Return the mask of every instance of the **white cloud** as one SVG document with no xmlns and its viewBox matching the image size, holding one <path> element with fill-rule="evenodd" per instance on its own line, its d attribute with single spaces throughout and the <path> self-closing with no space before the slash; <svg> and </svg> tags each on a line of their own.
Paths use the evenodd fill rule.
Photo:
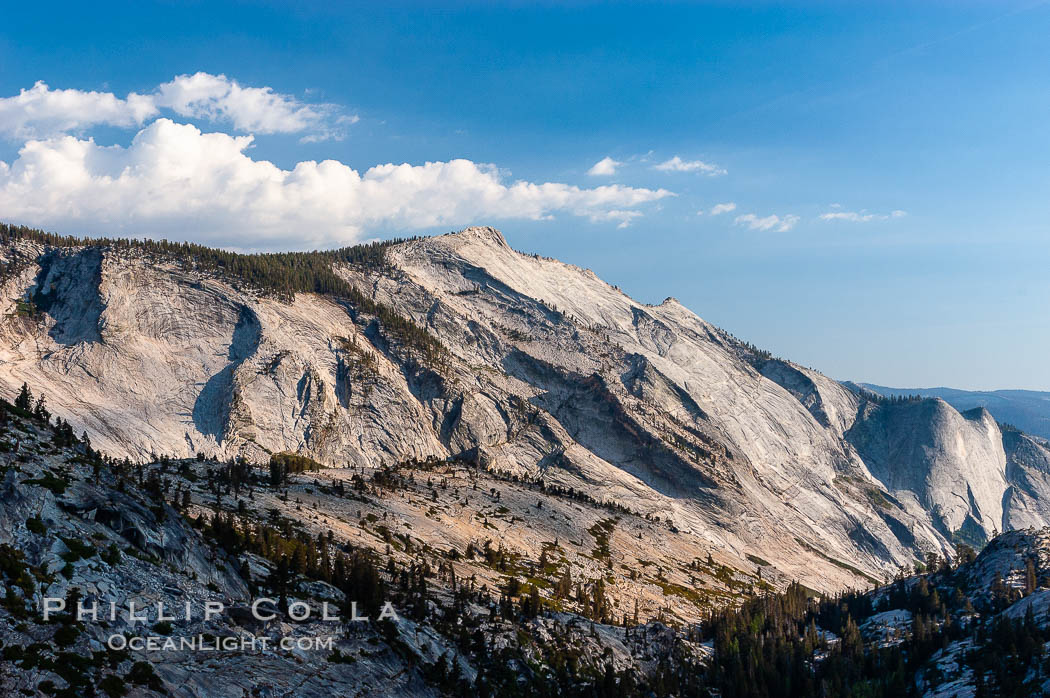
<svg viewBox="0 0 1050 698">
<path fill-rule="evenodd" d="M 0 211 L 10 221 L 94 234 L 161 236 L 250 249 L 298 248 L 347 244 L 369 234 L 383 231 L 457 226 L 503 219 L 544 219 L 567 213 L 594 221 L 614 221 L 623 227 L 642 214 L 637 207 L 675 195 L 668 191 L 612 185 L 584 188 L 562 183 L 506 182 L 496 167 L 461 159 L 417 165 L 380 164 L 361 173 L 338 161 L 304 161 L 287 170 L 245 154 L 253 137 L 201 132 L 195 127 L 160 118 L 138 132 L 128 147 L 102 147 L 92 140 L 66 136 L 27 142 L 11 164 L 0 162 Z"/>
<path fill-rule="evenodd" d="M 131 93 L 124 99 L 117 98 L 113 93 L 65 89 L 52 90 L 44 81 L 38 81 L 31 89 L 22 89 L 17 96 L 0 98 L 0 133 L 16 138 L 25 139 L 40 136 L 48 136 L 71 131 L 79 131 L 97 125 L 111 125 L 125 127 L 140 125 L 158 112 L 151 96 Z"/>
<path fill-rule="evenodd" d="M 734 202 L 718 203 L 710 209 L 710 214 L 714 216 L 734 211 L 737 207 Z"/>
<path fill-rule="evenodd" d="M 615 160 L 608 156 L 606 156 L 591 167 L 586 173 L 591 176 L 611 176 L 615 174 L 618 167 L 624 163 L 620 161 Z"/>
<path fill-rule="evenodd" d="M 840 220 L 852 222 L 866 222 L 876 219 L 875 214 L 861 212 L 843 211 L 833 211 L 819 215 L 820 220 L 828 221 L 835 220 Z M 884 215 L 879 218 L 885 218 Z"/>
<path fill-rule="evenodd" d="M 225 76 L 199 72 L 193 75 L 181 75 L 159 86 L 150 94 L 129 93 L 124 100 L 109 92 L 82 91 L 74 89 L 52 90 L 43 82 L 38 82 L 29 90 L 21 90 L 19 95 L 0 99 L 0 133 L 18 139 L 43 138 L 71 132 L 80 132 L 93 126 L 106 125 L 126 128 L 140 126 L 148 119 L 167 109 L 180 116 L 230 123 L 236 130 L 261 134 L 284 133 L 301 133 L 306 142 L 342 137 L 344 127 L 359 120 L 357 116 L 345 114 L 336 105 L 305 103 L 292 96 L 275 92 L 269 87 L 245 87 Z"/>
<path fill-rule="evenodd" d="M 752 230 L 786 232 L 792 229 L 800 220 L 799 216 L 790 214 L 786 215 L 782 217 L 774 214 L 764 217 L 759 217 L 751 213 L 738 216 L 734 219 L 734 225 L 743 225 Z"/>
<path fill-rule="evenodd" d="M 228 122 L 239 131 L 264 134 L 310 132 L 309 140 L 339 137 L 338 125 L 357 122 L 357 116 L 340 115 L 338 107 L 328 104 L 306 104 L 289 95 L 274 92 L 270 87 L 245 87 L 225 76 L 199 72 L 192 75 L 181 75 L 158 87 L 154 97 L 157 106 L 169 108 L 181 116 Z"/>
<path fill-rule="evenodd" d="M 686 172 L 699 172 L 711 176 L 723 175 L 728 172 L 721 167 L 698 160 L 690 161 L 685 161 L 676 155 L 670 159 L 653 166 L 653 169 L 661 171 Z"/>
<path fill-rule="evenodd" d="M 840 210 L 842 206 L 834 204 L 830 207 L 834 210 L 819 215 L 819 219 L 825 221 L 834 221 L 838 220 L 843 221 L 861 223 L 892 218 L 898 218 L 907 215 L 905 211 L 901 210 L 894 210 L 889 215 L 871 213 L 865 210 L 857 212 Z"/>
</svg>

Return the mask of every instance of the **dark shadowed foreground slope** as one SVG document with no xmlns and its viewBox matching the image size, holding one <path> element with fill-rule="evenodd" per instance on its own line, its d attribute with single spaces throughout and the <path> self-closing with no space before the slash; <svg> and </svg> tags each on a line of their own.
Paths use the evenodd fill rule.
<svg viewBox="0 0 1050 698">
<path fill-rule="evenodd" d="M 0 402 L 0 689 L 2 695 L 113 696 L 651 696 L 1028 696 L 1047 692 L 1046 647 L 1050 637 L 1050 529 L 1014 531 L 992 540 L 979 555 L 963 545 L 950 560 L 930 554 L 920 575 L 905 576 L 877 589 L 821 598 L 796 582 L 775 593 L 764 579 L 722 564 L 718 553 L 675 562 L 661 551 L 678 536 L 666 524 L 597 504 L 577 494 L 493 477 L 473 464 L 456 462 L 407 463 L 397 467 L 287 473 L 282 466 L 303 462 L 281 455 L 267 469 L 194 458 L 133 465 L 104 458 L 59 423 Z M 102 608 L 99 619 L 56 610 L 45 619 L 44 609 L 78 605 Z M 538 553 L 508 532 L 544 532 Z M 659 588 L 663 601 L 654 607 L 646 589 Z M 210 618 L 204 614 L 207 603 L 222 605 Z"/>
</svg>

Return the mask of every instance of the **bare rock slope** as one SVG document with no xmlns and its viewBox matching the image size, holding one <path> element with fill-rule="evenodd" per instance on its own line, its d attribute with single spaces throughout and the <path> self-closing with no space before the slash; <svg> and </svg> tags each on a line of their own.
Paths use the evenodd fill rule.
<svg viewBox="0 0 1050 698">
<path fill-rule="evenodd" d="M 381 265 L 334 264 L 334 271 L 367 305 L 341 295 L 300 293 L 283 300 L 174 256 L 150 255 L 135 247 L 53 247 L 18 239 L 0 250 L 7 272 L 0 280 L 0 389 L 11 396 L 24 381 L 46 397 L 51 410 L 89 433 L 94 445 L 114 455 L 244 456 L 258 462 L 279 451 L 299 451 L 330 465 L 380 466 L 410 459 L 459 458 L 507 475 L 582 490 L 596 499 L 668 521 L 675 529 L 759 567 L 759 560 L 817 589 L 834 589 L 884 578 L 930 551 L 948 551 L 958 539 L 981 542 L 1002 529 L 1050 524 L 1050 453 L 1042 441 L 1001 429 L 985 410 L 960 414 L 941 400 L 890 401 L 749 348 L 670 298 L 655 307 L 636 302 L 586 269 L 514 251 L 494 228 L 471 228 L 458 233 L 388 245 Z M 425 328 L 426 342 L 415 342 L 407 328 Z"/>
</svg>

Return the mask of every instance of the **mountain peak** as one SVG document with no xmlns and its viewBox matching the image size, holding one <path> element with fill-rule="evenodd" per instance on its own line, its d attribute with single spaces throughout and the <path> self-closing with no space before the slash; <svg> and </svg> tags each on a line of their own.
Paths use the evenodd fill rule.
<svg viewBox="0 0 1050 698">
<path fill-rule="evenodd" d="M 476 240 L 488 245 L 510 249 L 508 244 L 500 231 L 490 226 L 471 226 L 457 232 L 451 233 L 449 235 L 456 238 L 464 240 Z"/>
<path fill-rule="evenodd" d="M 944 402 L 901 400 L 882 410 L 821 375 L 731 347 L 725 334 L 668 297 L 653 311 L 579 266 L 512 251 L 497 228 L 476 225 L 457 232 L 379 248 L 383 263 L 332 265 L 353 293 L 308 293 L 331 282 L 325 277 L 297 279 L 295 268 L 261 263 L 245 272 L 209 269 L 207 285 L 190 266 L 151 264 L 144 254 L 103 255 L 75 245 L 36 250 L 0 288 L 0 310 L 16 317 L 0 331 L 0 393 L 15 396 L 24 382 L 79 433 L 88 430 L 95 448 L 141 460 L 152 452 L 267 462 L 273 453 L 295 452 L 323 464 L 377 468 L 423 459 L 472 459 L 481 466 L 567 488 L 647 514 L 653 512 L 687 535 L 725 547 L 727 560 L 751 553 L 817 591 L 830 591 L 893 573 L 931 550 L 952 552 L 954 532 L 982 541 L 1006 527 L 1050 524 L 1050 450 L 1024 439 L 999 440 L 994 424 L 963 419 Z M 303 292 L 288 298 L 266 292 L 292 279 Z M 820 523 L 789 505 L 801 496 Z M 266 287 L 240 286 L 263 270 Z M 761 512 L 765 524 L 754 528 L 744 514 Z M 844 512 L 867 512 L 862 529 Z M 858 560 L 856 571 L 832 560 Z M 150 396 L 166 394 L 162 407 Z"/>
</svg>

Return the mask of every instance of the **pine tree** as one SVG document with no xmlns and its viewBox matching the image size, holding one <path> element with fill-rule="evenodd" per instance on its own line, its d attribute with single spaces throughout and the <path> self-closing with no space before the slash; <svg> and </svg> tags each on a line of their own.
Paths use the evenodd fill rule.
<svg viewBox="0 0 1050 698">
<path fill-rule="evenodd" d="M 531 588 L 528 598 L 528 611 L 527 615 L 530 617 L 536 617 L 539 613 L 541 609 L 541 605 L 540 596 L 537 588 L 534 584 Z"/>
<path fill-rule="evenodd" d="M 33 412 L 34 416 L 44 422 L 48 422 L 50 418 L 50 414 L 45 405 L 45 395 L 40 395 L 37 400 Z"/>
<path fill-rule="evenodd" d="M 249 564 L 247 558 L 243 559 L 239 569 L 239 576 L 248 584 L 252 596 L 254 596 L 255 590 L 255 586 L 252 580 Z"/>
<path fill-rule="evenodd" d="M 33 401 L 32 393 L 27 384 L 24 382 L 18 395 L 15 400 L 14 405 L 23 410 L 28 411 L 32 409 Z"/>
<path fill-rule="evenodd" d="M 291 577 L 289 568 L 289 564 L 287 556 L 281 556 L 277 564 L 271 572 L 268 578 L 267 582 L 270 588 L 277 592 L 279 596 L 278 606 L 281 612 L 287 614 L 288 608 L 287 594 L 288 586 Z"/>
<path fill-rule="evenodd" d="M 559 579 L 556 583 L 555 588 L 555 594 L 558 599 L 565 599 L 571 596 L 573 585 L 570 566 L 566 565 L 563 575 Z"/>
</svg>

